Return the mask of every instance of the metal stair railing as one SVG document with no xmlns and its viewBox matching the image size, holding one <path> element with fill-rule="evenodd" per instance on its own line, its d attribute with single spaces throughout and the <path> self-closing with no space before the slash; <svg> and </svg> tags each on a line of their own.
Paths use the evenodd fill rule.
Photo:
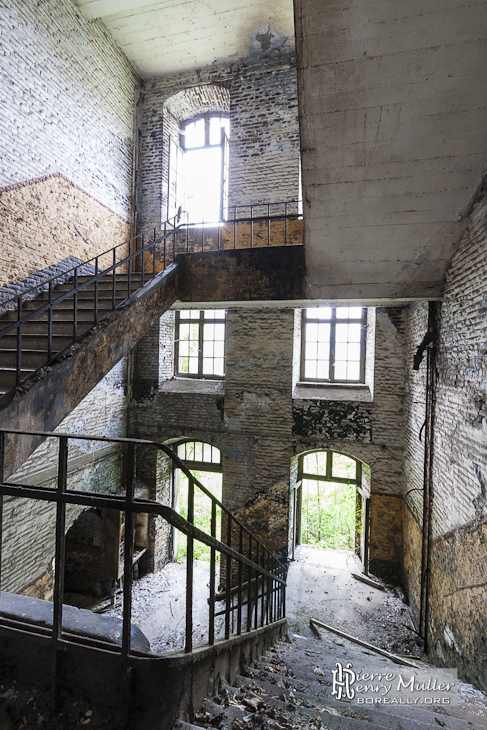
<svg viewBox="0 0 487 730">
<path fill-rule="evenodd" d="M 120 654 L 124 659 L 141 654 L 131 650 L 131 618 L 135 514 L 142 513 L 156 515 L 187 536 L 185 654 L 193 651 L 193 587 L 194 541 L 199 541 L 211 548 L 208 610 L 208 630 L 207 647 L 217 644 L 215 617 L 225 615 L 223 641 L 284 620 L 285 616 L 286 566 L 234 515 L 196 478 L 169 446 L 147 440 L 7 429 L 0 429 L 0 579 L 4 545 L 2 539 L 4 497 L 10 497 L 46 501 L 56 505 L 54 596 L 52 629 L 0 616 L 0 626 L 24 632 L 50 635 L 53 653 L 58 656 L 70 643 L 82 644 Z M 123 560 L 123 622 L 121 647 L 95 639 L 67 634 L 62 627 L 66 532 L 66 505 L 115 510 L 125 513 L 125 526 Z M 124 493 L 110 494 L 68 489 L 69 444 L 71 440 L 117 444 L 123 449 L 125 478 Z M 188 478 L 188 518 L 184 518 L 169 506 L 135 496 L 137 477 L 137 450 L 151 448 L 164 453 Z M 9 437 L 20 438 L 24 435 L 58 440 L 57 487 L 33 486 L 5 481 L 4 474 L 6 448 L 13 448 L 14 444 L 8 443 Z M 211 500 L 211 526 L 209 535 L 195 524 L 194 511 L 196 489 Z M 216 594 L 215 577 L 218 552 L 221 558 L 220 575 L 226 585 L 222 594 Z M 221 509 L 223 540 L 217 539 L 217 509 Z M 224 610 L 217 612 L 214 605 L 224 597 Z"/>
<path fill-rule="evenodd" d="M 7 336 L 15 336 L 15 383 L 4 396 L 8 397 L 25 380 L 69 351 L 73 344 L 78 342 L 97 324 L 117 309 L 138 290 L 151 281 L 181 254 L 244 248 L 284 246 L 302 243 L 302 221 L 301 204 L 297 201 L 271 203 L 259 203 L 230 207 L 231 217 L 216 223 L 181 223 L 180 214 L 165 222 L 77 265 L 40 283 L 0 303 L 0 312 L 7 316 L 13 311 L 12 320 L 4 320 L 4 327 L 0 331 L 0 341 Z M 41 324 L 46 323 L 46 331 L 37 336 L 47 341 L 40 351 L 46 353 L 45 362 L 33 371 L 23 367 L 23 328 L 30 323 Z M 56 309 L 65 313 L 69 308 L 70 341 L 58 349 L 53 345 L 53 335 L 56 328 L 54 314 Z M 92 295 L 92 311 L 88 321 L 80 319 L 80 296 L 84 290 Z M 109 305 L 102 309 L 100 305 L 100 286 L 108 282 Z M 28 304 L 46 292 L 48 297 L 35 308 Z M 68 290 L 55 292 L 55 286 L 68 285 Z M 47 321 L 38 319 L 47 314 Z M 87 317 L 89 312 L 86 308 L 82 310 Z"/>
<path fill-rule="evenodd" d="M 17 314 L 15 320 L 6 324 L 0 332 L 0 338 L 10 335 L 16 335 L 16 363 L 15 388 L 25 379 L 22 375 L 22 336 L 24 326 L 47 312 L 46 361 L 42 367 L 51 363 L 54 357 L 61 355 L 86 335 L 91 328 L 119 307 L 139 289 L 152 280 L 161 270 L 165 269 L 169 258 L 173 261 L 178 227 L 176 217 L 67 270 L 61 274 L 57 274 L 42 283 L 38 283 L 27 290 L 0 303 L 0 310 L 5 313 L 12 310 Z M 71 342 L 56 353 L 53 347 L 53 313 L 56 307 L 66 308 L 69 302 L 72 314 L 72 329 Z M 79 332 L 79 293 L 93 286 L 93 310 L 92 321 Z M 108 282 L 111 302 L 110 309 L 100 316 L 100 292 L 99 287 L 101 282 Z M 38 307 L 24 312 L 24 303 L 42 294 L 47 289 L 48 299 Z M 67 290 L 55 295 L 54 288 L 65 283 L 73 285 Z M 125 273 L 126 279 L 123 287 L 116 277 Z M 90 273 L 80 278 L 80 272 L 91 269 Z M 168 246 L 168 241 L 172 238 L 172 252 Z M 103 268 L 99 265 L 101 261 L 105 264 Z"/>
</svg>

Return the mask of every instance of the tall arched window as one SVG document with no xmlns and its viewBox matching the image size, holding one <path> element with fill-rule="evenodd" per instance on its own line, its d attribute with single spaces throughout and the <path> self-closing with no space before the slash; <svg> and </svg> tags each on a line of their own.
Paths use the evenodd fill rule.
<svg viewBox="0 0 487 730">
<path fill-rule="evenodd" d="M 184 440 L 174 444 L 173 447 L 177 455 L 196 478 L 221 502 L 222 492 L 222 476 L 221 453 L 219 449 L 207 443 L 194 440 Z M 183 517 L 187 517 L 188 499 L 188 477 L 177 467 L 174 473 L 174 491 L 173 506 Z M 211 533 L 211 500 L 196 487 L 195 494 L 195 507 L 194 512 L 195 524 L 207 533 Z M 175 560 L 184 558 L 186 554 L 186 536 L 175 531 L 173 551 Z M 194 558 L 202 560 L 210 560 L 210 548 L 202 543 L 195 541 L 194 548 Z M 221 513 L 218 508 L 216 523 L 216 537 L 220 540 L 221 532 Z"/>
<path fill-rule="evenodd" d="M 226 214 L 228 193 L 228 143 L 230 132 L 230 121 L 228 115 L 209 113 L 182 123 L 179 145 L 173 136 L 170 142 L 168 211 L 170 217 L 178 212 L 179 208 L 189 223 L 213 223 L 223 220 Z"/>
<path fill-rule="evenodd" d="M 316 545 L 324 548 L 354 551 L 357 538 L 357 489 L 361 483 L 361 462 L 345 454 L 333 451 L 316 451 L 300 456 L 298 477 L 300 484 L 296 508 L 298 516 L 297 543 Z"/>
</svg>

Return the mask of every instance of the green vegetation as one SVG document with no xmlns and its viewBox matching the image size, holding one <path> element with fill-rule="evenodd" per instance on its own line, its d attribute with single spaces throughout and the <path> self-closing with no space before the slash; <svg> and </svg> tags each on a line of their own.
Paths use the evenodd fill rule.
<svg viewBox="0 0 487 730">
<path fill-rule="evenodd" d="M 323 548 L 354 551 L 356 510 L 356 485 L 320 481 L 308 479 L 303 479 L 302 519 L 302 543 L 319 546 Z"/>
<path fill-rule="evenodd" d="M 197 488 L 195 490 L 194 523 L 197 527 L 211 535 L 211 500 Z M 222 492 L 222 477 L 220 473 L 191 470 L 192 474 L 220 501 Z M 176 476 L 179 490 L 179 513 L 186 519 L 188 514 L 188 479 L 182 472 L 178 471 Z M 194 558 L 199 560 L 210 561 L 211 548 L 195 540 L 194 545 Z M 187 538 L 185 534 L 178 532 L 178 547 L 176 559 L 179 563 L 187 554 Z M 216 537 L 220 540 L 221 532 L 221 508 L 216 509 Z M 215 560 L 219 561 L 219 555 L 217 551 Z"/>
</svg>

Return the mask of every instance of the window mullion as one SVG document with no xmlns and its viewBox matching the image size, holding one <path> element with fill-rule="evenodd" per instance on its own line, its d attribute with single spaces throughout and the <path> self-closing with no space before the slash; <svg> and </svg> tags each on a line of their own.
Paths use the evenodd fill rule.
<svg viewBox="0 0 487 730">
<path fill-rule="evenodd" d="M 336 308 L 332 307 L 331 317 L 330 324 L 330 381 L 335 383 L 335 352 L 336 330 Z"/>
<path fill-rule="evenodd" d="M 203 347 L 204 325 L 204 310 L 201 310 L 200 313 L 198 338 L 198 373 L 202 378 L 203 374 Z"/>
</svg>

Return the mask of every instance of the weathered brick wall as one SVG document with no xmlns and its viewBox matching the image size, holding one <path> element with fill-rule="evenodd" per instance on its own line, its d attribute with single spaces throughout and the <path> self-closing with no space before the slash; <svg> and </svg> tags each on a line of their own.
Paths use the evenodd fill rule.
<svg viewBox="0 0 487 730">
<path fill-rule="evenodd" d="M 6 498 L 4 518 L 2 589 L 13 592 L 28 592 L 31 585 L 37 586 L 37 596 L 41 586 L 49 596 L 50 582 L 44 579 L 52 570 L 55 534 L 55 506 L 23 499 Z M 111 371 L 69 415 L 59 426 L 57 431 L 66 433 L 84 433 L 101 436 L 124 436 L 126 432 L 126 390 L 127 364 L 125 358 Z M 94 447 L 92 442 L 70 440 L 69 445 L 68 484 L 69 489 L 115 492 L 121 485 L 122 461 L 117 452 L 104 456 L 99 443 Z M 48 485 L 55 486 L 58 446 L 53 439 L 45 440 L 10 480 L 22 483 L 39 483 L 39 479 Z M 67 506 L 66 531 L 70 527 L 83 508 Z M 54 478 L 48 471 L 53 470 Z"/>
<path fill-rule="evenodd" d="M 138 82 L 125 58 L 101 21 L 88 21 L 81 14 L 74 0 L 50 0 L 40 3 L 29 0 L 8 0 L 2 7 L 0 14 L 0 29 L 9 36 L 9 49 L 1 55 L 3 109 L 0 139 L 0 185 L 7 185 L 55 172 L 61 172 L 100 202 L 127 220 L 130 209 L 134 112 Z"/>
<path fill-rule="evenodd" d="M 22 185 L 16 185 L 0 189 L 0 284 L 3 296 L 12 296 L 37 283 L 28 279 L 29 275 L 68 260 L 69 269 L 74 265 L 73 258 L 84 262 L 130 238 L 130 227 L 127 222 L 61 175 L 55 175 Z M 99 268 L 112 265 L 112 255 L 100 259 Z"/>
<path fill-rule="evenodd" d="M 229 205 L 294 200 L 298 197 L 299 175 L 299 137 L 295 62 L 293 54 L 273 59 L 249 59 L 225 66 L 216 65 L 196 72 L 176 74 L 146 82 L 140 133 L 139 228 L 149 228 L 165 218 L 167 206 L 167 148 L 170 134 L 176 134 L 180 122 L 200 112 L 226 110 L 230 99 L 230 138 Z"/>
<path fill-rule="evenodd" d="M 464 677 L 486 690 L 487 686 L 487 664 L 485 660 L 485 638 L 487 627 L 485 608 L 485 585 L 487 500 L 486 487 L 487 463 L 486 437 L 487 419 L 487 315 L 485 282 L 487 278 L 487 237 L 485 227 L 487 200 L 485 192 L 471 213 L 466 233 L 449 269 L 441 309 L 437 364 L 438 370 L 433 467 L 433 538 L 430 589 L 429 644 L 433 659 L 444 665 L 460 667 Z M 424 417 L 425 369 L 424 363 L 418 372 L 409 372 L 410 407 L 408 443 L 406 461 L 406 490 L 422 487 L 423 443 L 419 443 L 418 436 Z M 405 561 L 411 598 L 417 608 L 419 588 L 420 554 L 417 540 L 406 542 Z M 426 330 L 426 306 L 416 305 L 411 316 L 410 359 Z M 408 517 L 417 536 L 422 528 L 421 492 L 413 492 L 407 497 Z"/>
<path fill-rule="evenodd" d="M 396 572 L 401 559 L 400 534 L 402 481 L 405 375 L 404 356 L 406 308 L 378 309 L 376 329 L 376 354 L 374 400 L 369 403 L 292 399 L 295 324 L 293 309 L 261 309 L 231 309 L 227 311 L 225 398 L 213 393 L 153 392 L 131 403 L 130 421 L 134 436 L 164 440 L 187 437 L 209 442 L 222 449 L 224 499 L 229 506 L 239 512 L 257 534 L 272 542 L 273 547 L 285 553 L 288 541 L 290 471 L 295 455 L 314 449 L 333 449 L 347 453 L 371 466 L 372 478 L 374 532 L 370 555 L 378 570 Z M 145 371 L 139 375 L 143 380 L 149 371 L 153 378 L 159 367 L 159 350 L 154 347 L 151 358 L 148 350 L 144 353 Z M 170 326 L 166 315 L 160 331 L 172 340 Z"/>
</svg>

